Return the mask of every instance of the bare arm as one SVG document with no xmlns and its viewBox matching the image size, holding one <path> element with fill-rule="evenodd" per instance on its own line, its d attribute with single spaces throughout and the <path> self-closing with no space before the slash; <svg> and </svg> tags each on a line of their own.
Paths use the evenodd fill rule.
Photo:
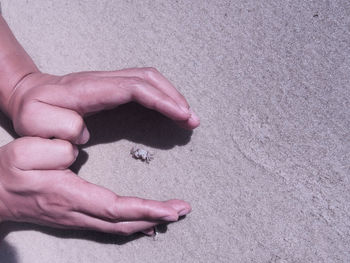
<svg viewBox="0 0 350 263">
<path fill-rule="evenodd" d="M 38 69 L 30 57 L 18 42 L 12 33 L 6 22 L 0 14 L 0 106 L 3 111 L 7 114 L 7 106 L 6 104 L 13 91 L 14 87 L 26 76 L 31 73 L 40 71 Z"/>
</svg>

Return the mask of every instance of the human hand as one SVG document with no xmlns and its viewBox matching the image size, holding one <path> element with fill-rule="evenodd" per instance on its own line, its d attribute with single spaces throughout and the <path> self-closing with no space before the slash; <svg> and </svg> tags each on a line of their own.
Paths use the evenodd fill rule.
<svg viewBox="0 0 350 263">
<path fill-rule="evenodd" d="M 75 160 L 78 154 L 77 148 L 67 141 L 57 139 L 51 140 L 33 137 L 22 137 L 0 148 L 0 221 L 13 221 L 28 222 L 60 228 L 86 229 L 118 234 L 127 235 L 141 231 L 149 235 L 153 234 L 153 227 L 160 223 L 175 221 L 181 216 L 190 212 L 191 208 L 189 204 L 181 200 L 157 201 L 141 199 L 134 197 L 121 197 L 102 187 L 90 183 L 77 176 L 68 168 Z"/>
<path fill-rule="evenodd" d="M 190 109 L 186 100 L 166 78 L 153 68 L 133 68 L 116 71 L 106 72 L 88 72 L 74 73 L 63 76 L 55 76 L 36 72 L 28 75 L 15 87 L 7 103 L 5 109 L 13 121 L 14 127 L 18 134 L 24 136 L 36 136 L 44 138 L 57 138 L 67 140 L 75 144 L 85 144 L 89 138 L 89 133 L 83 121 L 85 115 L 93 113 L 106 109 L 110 109 L 134 100 L 148 108 L 155 110 L 172 119 L 182 127 L 189 129 L 195 129 L 199 124 L 199 119 Z"/>
</svg>

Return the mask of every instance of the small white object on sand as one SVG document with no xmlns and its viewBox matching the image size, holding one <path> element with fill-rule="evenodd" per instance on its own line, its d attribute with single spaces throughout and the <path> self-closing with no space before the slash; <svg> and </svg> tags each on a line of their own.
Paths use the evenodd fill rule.
<svg viewBox="0 0 350 263">
<path fill-rule="evenodd" d="M 155 155 L 143 149 L 141 149 L 133 147 L 130 152 L 130 153 L 134 159 L 139 159 L 147 163 L 147 164 L 150 163 L 151 160 L 153 160 L 153 156 Z"/>
</svg>

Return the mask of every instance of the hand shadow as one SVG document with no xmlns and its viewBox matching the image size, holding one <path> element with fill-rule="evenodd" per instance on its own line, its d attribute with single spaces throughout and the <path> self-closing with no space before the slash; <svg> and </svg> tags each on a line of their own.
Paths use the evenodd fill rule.
<svg viewBox="0 0 350 263">
<path fill-rule="evenodd" d="M 7 242 L 4 240 L 0 240 L 0 262 L 3 263 L 18 263 L 19 261 L 17 255 L 16 249 Z"/>
<path fill-rule="evenodd" d="M 85 118 L 85 122 L 90 132 L 90 139 L 88 143 L 82 146 L 76 162 L 70 167 L 74 172 L 78 173 L 81 167 L 88 159 L 88 154 L 82 149 L 98 144 L 102 144 L 117 141 L 121 139 L 126 139 L 137 144 L 142 144 L 151 147 L 161 149 L 170 149 L 177 145 L 184 145 L 189 142 L 193 132 L 179 127 L 175 122 L 155 111 L 147 109 L 136 103 L 128 103 L 112 110 L 104 111 Z"/>
<path fill-rule="evenodd" d="M 54 236 L 58 238 L 67 239 L 81 239 L 93 241 L 105 244 L 112 244 L 121 245 L 137 239 L 145 235 L 139 233 L 128 236 L 122 236 L 114 234 L 103 233 L 99 232 L 85 230 L 67 229 L 63 229 L 53 228 L 45 226 L 28 223 L 20 222 L 2 222 L 0 230 L 0 249 L 2 243 L 7 235 L 12 232 L 21 231 L 33 231 L 40 232 L 47 235 Z M 0 251 L 1 254 L 1 248 Z"/>
<path fill-rule="evenodd" d="M 40 232 L 47 235 L 54 236 L 58 238 L 67 239 L 82 239 L 96 242 L 104 244 L 109 244 L 122 245 L 126 243 L 146 236 L 141 233 L 136 233 L 132 235 L 128 236 L 123 236 L 114 234 L 104 233 L 93 231 L 84 230 L 66 229 L 60 229 L 37 225 L 29 223 L 7 222 L 3 222 L 0 226 L 0 259 L 2 259 L 2 255 L 7 255 L 10 260 L 5 262 L 13 263 L 17 261 L 9 261 L 12 259 L 16 259 L 16 254 L 14 249 L 12 246 L 8 245 L 3 248 L 1 246 L 5 243 L 4 239 L 10 232 L 23 231 L 35 231 Z M 157 233 L 161 233 L 163 234 L 167 232 L 168 226 L 173 223 L 167 223 L 165 224 L 161 224 L 157 226 Z M 181 216 L 178 221 L 182 220 L 187 216 Z"/>
<path fill-rule="evenodd" d="M 155 111 L 150 110 L 135 103 L 128 103 L 112 110 L 104 111 L 86 118 L 85 121 L 90 132 L 91 137 L 88 143 L 83 147 L 88 147 L 93 145 L 112 142 L 122 139 L 126 139 L 134 142 L 143 144 L 151 147 L 163 149 L 170 149 L 177 145 L 184 145 L 189 142 L 192 132 L 181 128 L 173 121 Z"/>
</svg>

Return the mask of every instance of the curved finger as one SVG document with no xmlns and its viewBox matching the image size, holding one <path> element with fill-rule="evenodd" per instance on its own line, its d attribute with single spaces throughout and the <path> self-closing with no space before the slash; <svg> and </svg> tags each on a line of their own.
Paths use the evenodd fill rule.
<svg viewBox="0 0 350 263">
<path fill-rule="evenodd" d="M 176 121 L 177 124 L 181 127 L 185 129 L 191 130 L 197 128 L 200 124 L 200 120 L 198 116 L 190 109 L 189 109 L 191 116 L 188 120 L 182 121 Z"/>
<path fill-rule="evenodd" d="M 187 101 L 183 95 L 177 90 L 171 82 L 160 73 L 157 69 L 150 67 L 144 68 L 131 68 L 113 71 L 103 71 L 89 72 L 85 72 L 85 74 L 90 74 L 102 77 L 137 77 L 143 79 L 166 94 L 173 99 L 174 99 L 177 104 L 187 109 L 190 107 Z"/>
<path fill-rule="evenodd" d="M 190 118 L 183 121 L 176 121 L 178 125 L 186 129 L 193 129 L 199 126 L 200 122 L 199 118 L 195 112 L 191 110 L 189 105 L 187 101 L 183 95 L 177 90 L 169 80 L 162 75 L 159 71 L 154 68 L 149 67 L 147 68 L 135 68 L 125 69 L 114 71 L 109 71 L 83 72 L 79 74 L 91 75 L 95 76 L 104 77 L 137 77 L 145 80 L 158 89 L 163 92 L 175 101 L 185 112 L 190 111 Z"/>
<path fill-rule="evenodd" d="M 65 169 L 71 165 L 75 160 L 78 154 L 78 149 L 67 141 L 55 139 L 53 140 L 34 137 L 23 137 L 14 141 L 6 146 L 6 149 L 12 163 L 18 168 L 22 170 L 42 170 Z"/>
<path fill-rule="evenodd" d="M 188 110 L 182 110 L 175 101 L 165 93 L 150 84 L 142 79 L 135 77 L 104 77 L 82 76 L 71 81 L 71 83 L 61 86 L 50 87 L 50 92 L 43 92 L 40 96 L 41 100 L 49 104 L 73 110 L 83 114 L 113 108 L 119 105 L 127 103 L 131 101 L 135 101 L 148 108 L 155 110 L 172 119 L 178 121 L 183 121 L 190 118 L 190 114 Z M 70 99 L 62 101 L 62 97 Z"/>
<path fill-rule="evenodd" d="M 170 97 L 168 95 L 145 82 L 140 85 L 136 85 L 133 91 L 132 95 L 133 100 L 150 109 L 155 110 L 172 119 L 176 121 L 187 121 L 190 117 L 190 113 L 188 109 L 182 108 Z"/>
</svg>

